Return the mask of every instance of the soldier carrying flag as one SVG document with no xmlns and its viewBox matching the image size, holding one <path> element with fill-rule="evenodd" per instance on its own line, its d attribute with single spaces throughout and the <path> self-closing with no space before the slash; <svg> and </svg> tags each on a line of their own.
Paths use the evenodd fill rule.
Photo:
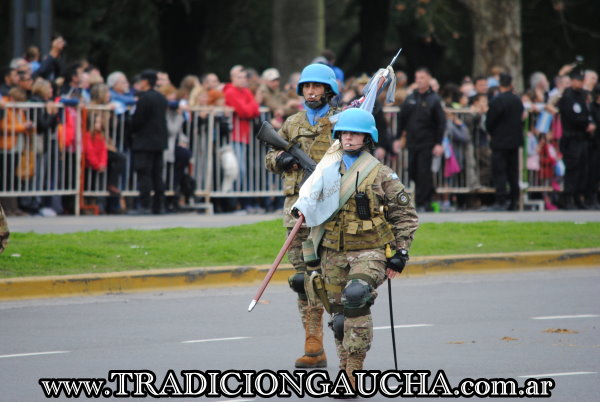
<svg viewBox="0 0 600 402">
<path fill-rule="evenodd" d="M 308 111 L 289 117 L 277 136 L 272 129 L 264 124 L 257 138 L 275 147 L 266 157 L 267 168 L 276 173 L 283 173 L 286 199 L 284 224 L 289 228 L 287 240 L 249 307 L 251 312 L 291 243 L 289 258 L 298 273 L 290 278 L 290 285 L 299 295 L 298 303 L 306 332 L 305 355 L 296 361 L 296 367 L 325 367 L 326 360 L 322 344 L 322 316 L 324 307 L 332 315 L 329 325 L 334 331 L 341 370 L 346 370 L 354 386 L 353 370 L 361 369 L 372 338 L 372 324 L 370 309 L 377 295 L 376 289 L 387 277 L 392 278 L 403 269 L 408 259 L 408 251 L 418 224 L 414 205 L 395 172 L 371 155 L 379 138 L 371 112 L 375 98 L 387 85 L 388 96 L 393 95 L 395 82 L 392 66 L 400 51 L 387 68 L 378 70 L 365 88 L 363 97 L 342 113 L 335 114 L 327 103 L 338 90 L 332 73 L 321 65 L 309 65 L 303 70 L 297 92 L 304 96 Z M 299 229 L 304 221 L 311 228 L 309 237 L 307 228 Z M 328 149 L 321 145 L 332 144 Z"/>
<path fill-rule="evenodd" d="M 372 342 L 373 328 L 370 308 L 377 296 L 377 288 L 387 277 L 392 278 L 402 271 L 408 259 L 408 252 L 418 225 L 414 204 L 394 171 L 379 162 L 372 154 L 378 139 L 378 134 L 373 116 L 369 112 L 359 108 L 351 108 L 342 112 L 333 131 L 335 142 L 302 187 L 298 199 L 293 208 L 294 214 L 304 217 L 311 230 L 310 238 L 304 245 L 304 260 L 309 265 L 314 261 L 320 261 L 322 274 L 312 273 L 307 290 L 309 304 L 320 298 L 332 315 L 329 324 L 334 333 L 337 353 L 340 360 L 340 369 L 345 370 L 354 387 L 353 371 L 362 369 L 364 360 Z"/>
</svg>

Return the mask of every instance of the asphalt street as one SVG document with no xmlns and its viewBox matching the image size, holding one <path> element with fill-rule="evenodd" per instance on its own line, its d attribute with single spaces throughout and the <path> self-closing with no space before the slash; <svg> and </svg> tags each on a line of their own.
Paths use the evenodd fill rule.
<svg viewBox="0 0 600 402">
<path fill-rule="evenodd" d="M 222 227 L 253 223 L 266 220 L 281 219 L 281 213 L 273 213 L 242 215 L 234 214 L 221 214 L 209 215 L 194 213 L 173 214 L 153 216 L 108 215 L 98 216 L 61 216 L 52 218 L 35 216 L 23 217 L 8 217 L 9 225 L 12 232 L 63 233 L 96 230 L 106 230 L 133 229 L 146 230 L 177 227 L 191 228 Z M 439 213 L 423 213 L 419 214 L 420 223 L 435 222 L 475 222 L 496 220 L 501 221 L 540 222 L 600 222 L 600 211 L 559 211 L 537 212 L 471 212 Z"/>
<path fill-rule="evenodd" d="M 157 388 L 168 371 L 195 370 L 293 370 L 293 362 L 302 352 L 303 335 L 293 295 L 286 285 L 273 285 L 268 288 L 261 303 L 249 314 L 246 309 L 257 288 L 247 287 L 110 295 L 93 297 L 0 302 L 0 400 L 26 402 L 44 400 L 39 378 L 107 378 L 109 370 L 152 370 L 158 377 Z M 596 401 L 600 392 L 600 267 L 591 268 L 467 275 L 463 274 L 404 277 L 393 281 L 394 313 L 400 370 L 444 371 L 453 388 L 464 378 L 516 378 L 520 384 L 530 377 L 551 377 L 557 382 L 551 399 L 558 401 Z M 366 370 L 393 370 L 387 286 L 382 286 L 373 309 L 375 331 L 373 347 L 365 363 Z M 326 328 L 325 339 L 331 379 L 338 374 L 332 333 Z M 379 395 L 372 400 L 387 400 Z"/>
</svg>

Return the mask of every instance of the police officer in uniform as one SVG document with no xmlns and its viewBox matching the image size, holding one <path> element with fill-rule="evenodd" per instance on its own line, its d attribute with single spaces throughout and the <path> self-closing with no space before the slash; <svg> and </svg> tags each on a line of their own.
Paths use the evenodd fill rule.
<svg viewBox="0 0 600 402">
<path fill-rule="evenodd" d="M 563 135 L 560 141 L 560 150 L 563 155 L 563 160 L 565 164 L 565 169 L 563 202 L 565 209 L 573 209 L 585 207 L 581 198 L 586 192 L 589 157 L 590 137 L 596 128 L 587 104 L 587 94 L 583 87 L 583 73 L 579 70 L 575 70 L 571 75 L 571 87 L 566 89 L 558 103 L 563 130 Z"/>
<path fill-rule="evenodd" d="M 509 74 L 501 73 L 499 79 L 500 93 L 491 100 L 486 117 L 486 128 L 491 137 L 490 146 L 492 150 L 492 173 L 495 190 L 495 202 L 491 209 L 499 211 L 504 210 L 517 210 L 519 202 L 519 148 L 523 142 L 523 104 L 520 98 L 513 92 L 512 83 L 512 78 Z M 507 184 L 511 191 L 507 191 Z"/>
<path fill-rule="evenodd" d="M 446 120 L 440 97 L 432 90 L 430 85 L 432 78 L 428 69 L 420 68 L 415 73 L 416 90 L 408 96 L 402 105 L 398 119 L 398 139 L 406 135 L 406 146 L 408 150 L 408 169 L 410 177 L 415 183 L 415 201 L 419 211 L 431 211 L 431 202 L 435 191 L 431 166 L 433 156 L 440 157 L 443 153 L 442 141 L 446 125 Z"/>
<path fill-rule="evenodd" d="M 140 87 L 141 93 L 131 120 L 132 131 L 131 146 L 133 153 L 134 167 L 138 177 L 141 209 L 133 213 L 145 215 L 152 213 L 158 214 L 163 212 L 164 206 L 164 183 L 162 178 L 163 168 L 163 151 L 167 148 L 168 140 L 168 133 L 166 119 L 166 115 L 168 103 L 164 96 L 154 89 L 157 78 L 157 72 L 153 70 L 144 70 L 140 76 Z M 151 191 L 155 191 L 152 200 Z"/>
<path fill-rule="evenodd" d="M 330 106 L 331 100 L 340 93 L 334 71 L 328 66 L 321 64 L 310 64 L 303 69 L 296 89 L 297 94 L 304 97 L 305 109 L 287 118 L 278 134 L 291 144 L 299 144 L 303 151 L 318 163 L 332 143 L 331 137 L 332 127 L 329 117 L 334 113 L 334 108 Z M 305 332 L 305 340 L 304 355 L 295 361 L 295 368 L 321 368 L 327 365 L 326 355 L 323 346 L 323 326 L 322 321 L 323 305 L 309 306 L 305 290 L 305 280 L 307 276 L 307 270 L 315 270 L 319 267 L 308 267 L 304 262 L 302 254 L 302 242 L 306 240 L 310 229 L 302 227 L 288 250 L 288 258 L 297 272 L 289 278 L 290 286 L 298 295 L 298 307 Z M 266 166 L 270 171 L 283 176 L 283 193 L 285 197 L 283 222 L 289 233 L 297 220 L 291 215 L 291 207 L 297 199 L 300 186 L 304 173 L 297 160 L 289 153 L 277 150 L 270 150 L 266 156 Z"/>
<path fill-rule="evenodd" d="M 333 315 L 330 324 L 334 332 L 337 353 L 340 360 L 340 370 L 345 370 L 354 386 L 353 370 L 362 370 L 364 360 L 372 342 L 373 327 L 370 309 L 377 296 L 377 288 L 387 277 L 392 278 L 402 271 L 408 259 L 408 253 L 418 222 L 414 204 L 394 171 L 378 161 L 371 155 L 378 140 L 378 133 L 373 116 L 365 110 L 354 108 L 343 111 L 334 129 L 333 137 L 340 139 L 343 151 L 340 169 L 342 180 L 340 198 L 344 199 L 344 180 L 351 180 L 351 190 L 353 194 L 343 206 L 323 224 L 324 230 L 319 250 L 327 297 Z M 365 177 L 361 182 L 356 178 L 362 170 Z"/>
<path fill-rule="evenodd" d="M 592 99 L 590 106 L 590 111 L 596 128 L 594 133 L 592 134 L 590 152 L 589 183 L 588 188 L 587 203 L 588 209 L 600 209 L 599 199 L 598 199 L 600 183 L 600 83 L 594 87 L 591 93 Z"/>
</svg>

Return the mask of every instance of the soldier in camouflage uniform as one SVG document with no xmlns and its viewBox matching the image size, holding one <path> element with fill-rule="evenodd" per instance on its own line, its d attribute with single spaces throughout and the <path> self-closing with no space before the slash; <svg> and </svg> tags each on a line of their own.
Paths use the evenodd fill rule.
<svg viewBox="0 0 600 402">
<path fill-rule="evenodd" d="M 354 386 L 353 371 L 362 369 L 363 363 L 372 341 L 373 327 L 370 308 L 377 296 L 377 288 L 388 277 L 392 278 L 403 270 L 418 222 L 414 205 L 395 172 L 391 169 L 375 160 L 371 154 L 378 139 L 378 134 L 373 116 L 369 112 L 356 108 L 343 111 L 334 130 L 334 137 L 340 139 L 343 151 L 340 167 L 343 182 L 344 174 L 351 175 L 352 185 L 349 192 L 353 194 L 343 206 L 323 224 L 324 231 L 319 250 L 327 295 L 333 315 L 330 324 L 334 332 L 337 352 L 340 360 L 340 369 L 345 370 Z M 365 160 L 373 166 L 362 182 L 355 186 L 357 169 L 365 170 Z"/>
<path fill-rule="evenodd" d="M 332 126 L 329 118 L 335 110 L 328 104 L 332 98 L 339 94 L 338 86 L 332 69 L 322 64 L 311 64 L 303 69 L 297 88 L 297 94 L 304 97 L 306 109 L 291 116 L 285 121 L 278 134 L 291 144 L 299 144 L 303 151 L 318 163 L 332 143 Z M 302 227 L 288 250 L 288 258 L 296 270 L 296 274 L 290 277 L 290 286 L 298 295 L 298 306 L 305 333 L 304 355 L 295 361 L 295 368 L 317 368 L 326 367 L 327 361 L 323 346 L 323 326 L 322 321 L 323 305 L 309 306 L 306 298 L 305 285 L 308 271 L 315 270 L 319 267 L 307 267 L 302 257 L 302 242 L 308 238 L 309 228 Z M 283 175 L 283 193 L 285 197 L 283 223 L 289 232 L 297 220 L 290 214 L 291 207 L 298 198 L 298 193 L 305 171 L 300 168 L 297 160 L 289 153 L 272 149 L 266 156 L 266 167 L 272 172 Z"/>
<path fill-rule="evenodd" d="M 0 206 L 0 253 L 2 253 L 7 245 L 9 236 L 10 234 L 9 230 L 4 211 L 1 205 Z"/>
</svg>

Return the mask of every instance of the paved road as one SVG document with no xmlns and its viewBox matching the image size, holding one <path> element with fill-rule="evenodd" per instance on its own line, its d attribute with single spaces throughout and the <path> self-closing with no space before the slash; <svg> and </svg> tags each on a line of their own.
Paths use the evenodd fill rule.
<svg viewBox="0 0 600 402">
<path fill-rule="evenodd" d="M 250 314 L 245 310 L 256 289 L 248 287 L 172 292 L 111 295 L 96 297 L 5 302 L 0 303 L 0 400 L 26 402 L 43 400 L 38 378 L 65 378 L 78 377 L 107 378 L 109 370 L 153 370 L 161 380 L 168 370 L 249 369 L 293 370 L 292 363 L 301 351 L 302 335 L 292 294 L 286 286 L 273 285 L 268 289 L 261 304 Z M 452 387 L 465 378 L 517 378 L 522 385 L 525 377 L 539 376 L 555 378 L 552 401 L 593 401 L 600 395 L 600 267 L 592 268 L 493 274 L 408 277 L 393 281 L 396 331 L 400 368 L 410 370 L 444 370 Z M 374 308 L 375 342 L 364 367 L 370 370 L 393 369 L 389 328 L 376 328 L 388 326 L 387 288 L 383 287 Z M 330 364 L 328 370 L 333 379 L 337 374 L 332 334 L 327 329 L 325 342 Z M 572 333 L 546 333 L 552 329 L 567 330 Z"/>
<path fill-rule="evenodd" d="M 246 215 L 226 214 L 206 215 L 195 213 L 185 213 L 157 216 L 132 216 L 120 215 L 98 216 L 62 216 L 53 218 L 35 217 L 9 217 L 9 226 L 13 232 L 62 233 L 96 230 L 141 229 L 155 229 L 177 227 L 195 228 L 202 227 L 221 227 L 252 223 L 281 218 L 281 214 L 264 214 Z M 552 212 L 468 212 L 446 213 L 423 213 L 419 215 L 420 222 L 476 222 L 493 220 L 530 222 L 541 221 L 600 222 L 600 211 L 556 211 Z"/>
</svg>

